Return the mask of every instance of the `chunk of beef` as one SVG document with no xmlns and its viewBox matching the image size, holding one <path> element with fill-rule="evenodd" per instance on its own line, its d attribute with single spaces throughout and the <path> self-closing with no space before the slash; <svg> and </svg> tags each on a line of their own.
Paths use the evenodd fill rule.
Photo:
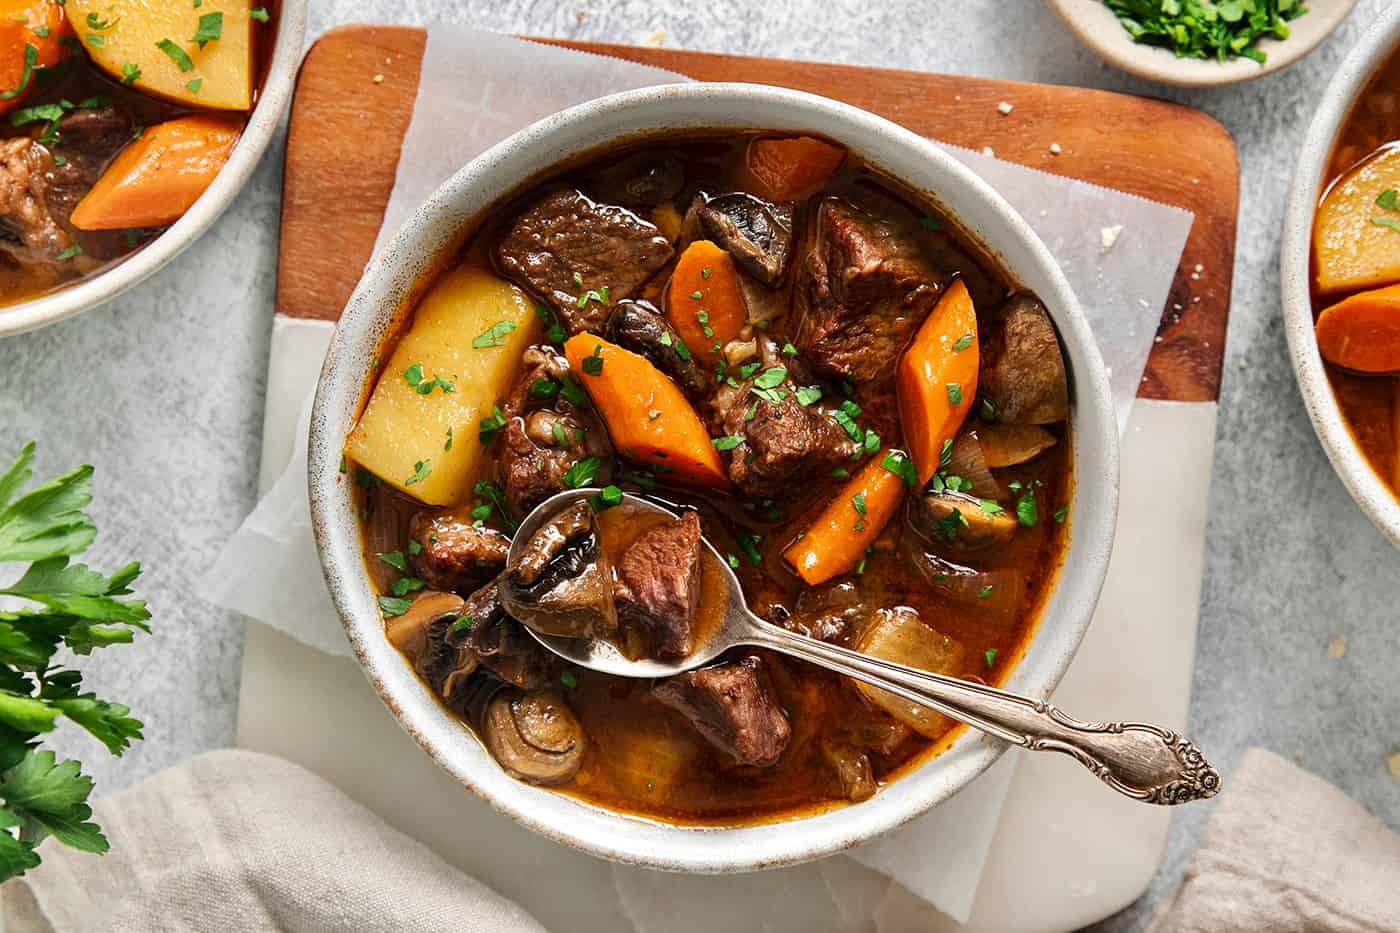
<svg viewBox="0 0 1400 933">
<path fill-rule="evenodd" d="M 447 637 L 452 643 L 464 645 L 474 653 L 481 665 L 506 682 L 525 689 L 532 689 L 555 682 L 559 664 L 555 656 L 535 640 L 518 621 L 508 615 L 500 600 L 498 585 L 494 580 L 467 597 L 461 617 L 462 627 L 454 625 Z"/>
<path fill-rule="evenodd" d="M 982 342 L 979 387 L 981 394 L 993 404 L 998 421 L 1017 424 L 1044 424 L 1062 421 L 1068 417 L 1068 389 L 1062 352 L 1046 308 L 1033 295 L 1019 294 L 1010 298 L 999 314 L 1001 327 L 987 327 L 988 338 Z"/>
<path fill-rule="evenodd" d="M 797 399 L 795 387 L 789 382 L 778 388 L 783 397 L 775 403 L 773 395 L 760 399 L 748 391 L 751 383 L 741 384 L 742 392 L 725 393 L 720 418 L 724 435 L 742 437 L 743 441 L 731 451 L 728 471 L 730 479 L 747 495 L 754 498 L 771 497 L 807 477 L 826 473 L 854 452 L 853 442 L 830 418 L 814 407 L 804 406 Z"/>
<path fill-rule="evenodd" d="M 0 140 L 0 248 L 19 262 L 25 264 L 52 263 L 73 245 L 72 237 L 52 214 L 48 204 L 48 175 L 53 169 L 53 157 L 44 146 L 26 137 Z"/>
<path fill-rule="evenodd" d="M 804 263 L 798 293 L 805 306 L 795 345 L 825 372 L 857 381 L 871 381 L 888 370 L 936 302 L 942 286 L 916 244 L 888 220 L 876 218 L 838 199 L 828 198 L 818 208 L 814 245 Z"/>
<path fill-rule="evenodd" d="M 109 105 L 99 108 L 84 108 L 71 111 L 58 122 L 58 139 L 52 150 L 63 157 L 63 164 L 53 169 L 48 199 L 49 205 L 54 214 L 66 223 L 76 205 L 91 189 L 113 158 L 132 141 L 134 126 L 132 117 L 126 110 Z"/>
<path fill-rule="evenodd" d="M 683 359 L 675 347 L 680 339 L 667 320 L 648 301 L 621 301 L 609 318 L 606 327 L 606 336 L 613 342 L 646 358 L 673 381 L 692 402 L 698 404 L 707 399 L 713 388 L 713 380 L 693 357 L 688 355 Z"/>
<path fill-rule="evenodd" d="M 672 257 L 673 247 L 654 225 L 623 207 L 598 203 L 579 192 L 565 189 L 545 196 L 518 215 L 495 248 L 496 262 L 506 277 L 549 301 L 572 334 L 601 329 L 612 302 L 629 297 Z"/>
<path fill-rule="evenodd" d="M 767 286 L 776 286 L 786 269 L 792 246 L 794 208 L 792 203 L 770 203 L 747 193 L 737 192 L 706 199 L 698 209 L 697 216 L 704 233 L 728 252 L 743 269 Z"/>
<path fill-rule="evenodd" d="M 648 150 L 627 156 L 597 173 L 588 187 L 604 199 L 631 208 L 653 208 L 674 199 L 684 185 L 686 175 L 683 161 L 675 155 L 664 151 Z"/>
<path fill-rule="evenodd" d="M 713 745 L 740 765 L 769 767 L 778 761 L 791 736 L 791 727 L 769 688 L 762 660 L 756 656 L 747 656 L 740 660 L 723 663 L 670 677 L 652 687 L 652 694 L 664 704 L 681 713 Z"/>
<path fill-rule="evenodd" d="M 586 404 L 574 404 L 557 388 L 552 394 L 541 395 L 534 387 L 542 382 L 557 385 L 568 373 L 568 361 L 551 347 L 532 346 L 522 355 L 522 372 L 505 404 L 510 416 L 504 429 L 499 464 L 501 480 L 508 506 L 518 519 L 549 496 L 565 489 L 564 477 L 574 464 L 590 456 L 598 456 L 602 465 L 598 476 L 601 482 L 607 482 L 611 461 L 606 433 Z"/>
<path fill-rule="evenodd" d="M 655 655 L 664 658 L 683 658 L 694 650 L 694 630 L 701 592 L 702 564 L 701 524 L 697 513 L 685 512 L 680 518 L 657 525 L 640 535 L 623 554 L 618 564 L 615 593 L 619 614 L 627 623 L 640 629 Z"/>
<path fill-rule="evenodd" d="M 409 522 L 409 535 L 418 545 L 418 552 L 411 557 L 417 575 L 432 589 L 444 591 L 472 590 L 504 568 L 510 540 L 496 530 L 476 524 L 468 507 L 425 509 L 414 514 Z"/>
</svg>

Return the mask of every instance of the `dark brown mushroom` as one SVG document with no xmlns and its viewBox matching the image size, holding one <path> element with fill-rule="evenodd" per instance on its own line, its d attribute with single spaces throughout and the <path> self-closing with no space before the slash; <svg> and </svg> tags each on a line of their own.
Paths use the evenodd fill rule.
<svg viewBox="0 0 1400 933">
<path fill-rule="evenodd" d="M 1065 420 L 1069 414 L 1066 372 L 1061 349 L 1048 313 L 1039 300 L 1031 294 L 1014 295 L 1000 311 L 1001 327 L 990 329 L 981 349 L 980 394 L 993 405 L 998 422 L 1022 424 L 1046 424 Z"/>
<path fill-rule="evenodd" d="M 735 192 L 706 199 L 698 205 L 697 217 L 704 233 L 727 251 L 742 268 L 770 288 L 778 283 L 787 267 L 792 245 L 794 208 L 791 203 L 770 203 L 747 193 Z"/>
<path fill-rule="evenodd" d="M 980 551 L 1009 541 L 1018 528 L 1018 520 L 995 502 L 959 492 L 942 491 L 910 497 L 906 514 L 910 526 L 937 549 L 964 552 Z"/>
<path fill-rule="evenodd" d="M 411 661 L 416 672 L 444 699 L 452 700 L 478 666 L 479 659 L 455 628 L 467 609 L 467 602 L 455 594 L 424 590 L 404 613 L 387 621 L 386 633 L 391 643 Z"/>
<path fill-rule="evenodd" d="M 578 719 L 556 691 L 547 688 L 528 692 L 506 689 L 497 693 L 487 706 L 484 716 L 483 731 L 486 744 L 493 757 L 512 776 L 532 784 L 551 786 L 568 783 L 579 770 L 587 743 L 586 736 Z"/>
<path fill-rule="evenodd" d="M 680 338 L 665 317 L 649 302 L 627 300 L 619 302 L 608 320 L 605 333 L 613 342 L 644 357 L 672 380 L 693 403 L 703 403 L 707 401 L 714 384 L 713 375 L 707 372 L 693 356 L 678 349 Z"/>
<path fill-rule="evenodd" d="M 587 501 L 580 501 L 563 510 L 541 526 L 500 580 L 500 597 L 507 611 L 540 634 L 572 638 L 606 638 L 618 629 L 611 565 L 601 545 L 594 511 Z"/>
</svg>

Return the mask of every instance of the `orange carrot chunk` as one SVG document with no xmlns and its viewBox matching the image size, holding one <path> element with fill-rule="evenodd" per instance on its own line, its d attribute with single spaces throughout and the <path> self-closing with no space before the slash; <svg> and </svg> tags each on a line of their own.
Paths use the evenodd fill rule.
<svg viewBox="0 0 1400 933">
<path fill-rule="evenodd" d="M 588 332 L 570 338 L 563 347 L 570 366 L 601 414 L 613 444 L 622 456 L 680 483 L 715 488 L 729 486 L 726 470 L 701 420 L 679 389 L 646 359 Z"/>
<path fill-rule="evenodd" d="M 1315 330 L 1320 352 L 1325 359 L 1339 366 L 1358 372 L 1379 373 L 1400 371 L 1400 284 L 1351 295 L 1323 310 L 1316 321 Z"/>
<path fill-rule="evenodd" d="M 904 480 L 896 473 L 881 465 L 889 451 L 885 450 L 872 457 L 822 510 L 803 535 L 784 550 L 783 558 L 808 585 L 818 585 L 855 567 L 897 510 L 904 492 Z"/>
<path fill-rule="evenodd" d="M 0 0 L 0 115 L 18 107 L 33 94 L 44 78 L 43 71 L 62 62 L 74 46 L 73 35 L 61 3 L 54 0 Z"/>
<path fill-rule="evenodd" d="M 147 128 L 138 139 L 124 148 L 87 194 L 79 202 L 70 217 L 74 227 L 85 230 L 95 230 L 166 226 L 178 220 L 209 186 L 225 162 L 239 134 L 243 120 L 239 116 L 197 115 L 179 118 Z"/>
<path fill-rule="evenodd" d="M 900 361 L 896 377 L 896 387 L 901 427 L 918 472 L 919 485 L 924 484 L 938 471 L 944 444 L 957 434 L 977 393 L 979 350 L 975 310 L 966 286 L 959 278 L 950 285 L 926 319 Z"/>
<path fill-rule="evenodd" d="M 761 138 L 751 141 L 746 152 L 746 170 L 763 195 L 776 200 L 791 200 L 809 195 L 827 181 L 842 163 L 846 154 L 845 149 L 812 137 L 801 136 L 784 138 Z"/>
<path fill-rule="evenodd" d="M 717 356 L 716 345 L 721 346 L 738 336 L 748 317 L 737 270 L 728 252 L 709 240 L 699 240 L 690 244 L 678 260 L 669 285 L 666 312 L 669 320 L 690 351 L 711 365 Z"/>
</svg>

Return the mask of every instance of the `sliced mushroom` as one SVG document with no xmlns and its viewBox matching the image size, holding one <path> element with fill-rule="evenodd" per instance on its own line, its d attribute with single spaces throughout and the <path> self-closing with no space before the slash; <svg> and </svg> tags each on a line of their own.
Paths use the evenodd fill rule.
<svg viewBox="0 0 1400 933">
<path fill-rule="evenodd" d="M 677 348 L 680 338 L 660 312 L 648 302 L 627 300 L 619 302 L 606 324 L 606 334 L 613 342 L 644 357 L 672 380 L 692 402 L 699 402 L 707 398 L 714 380 L 691 355 L 682 356 Z"/>
<path fill-rule="evenodd" d="M 506 610 L 538 633 L 569 638 L 603 638 L 614 634 L 618 628 L 611 565 L 601 545 L 594 511 L 586 501 L 580 501 L 552 517 L 531 537 L 516 561 L 501 578 L 501 598 Z"/>
<path fill-rule="evenodd" d="M 549 689 L 534 690 L 524 693 L 508 689 L 499 692 L 488 704 L 484 717 L 483 730 L 487 747 L 499 764 L 514 777 L 533 784 L 551 786 L 568 783 L 579 770 L 587 742 L 581 723 L 555 690 Z"/>
<path fill-rule="evenodd" d="M 983 500 L 963 492 L 928 492 L 911 498 L 906 509 L 909 525 L 937 549 L 964 552 L 979 551 L 1005 543 L 1016 533 L 1018 520 L 992 500 Z"/>
<path fill-rule="evenodd" d="M 1018 294 L 1010 299 L 1000 313 L 1001 327 L 991 328 L 981 347 L 980 393 L 994 406 L 996 419 L 1002 423 L 1044 424 L 1062 421 L 1068 417 L 1068 390 L 1063 356 L 1053 325 L 1043 305 L 1031 294 Z"/>
<path fill-rule="evenodd" d="M 413 602 L 407 611 L 387 622 L 386 633 L 391 643 L 411 661 L 415 670 L 433 690 L 446 700 L 452 700 L 478 666 L 478 658 L 461 636 L 456 624 L 466 615 L 467 602 L 455 594 L 424 590 Z"/>
<path fill-rule="evenodd" d="M 467 598 L 462 616 L 461 638 L 471 648 L 482 666 L 504 682 L 529 690 L 555 681 L 559 664 L 555 656 L 524 629 L 521 623 L 509 616 L 501 604 L 498 584 L 494 581 L 477 590 Z"/>
<path fill-rule="evenodd" d="M 1030 460 L 1057 443 L 1056 438 L 1039 425 L 1008 424 L 998 423 L 979 427 L 976 432 L 988 467 L 999 468 L 1013 466 Z"/>
<path fill-rule="evenodd" d="M 696 211 L 702 230 L 729 253 L 746 271 L 769 287 L 776 285 L 785 271 L 791 254 L 794 209 L 791 203 L 770 203 L 747 193 L 736 192 L 709 198 Z"/>
</svg>

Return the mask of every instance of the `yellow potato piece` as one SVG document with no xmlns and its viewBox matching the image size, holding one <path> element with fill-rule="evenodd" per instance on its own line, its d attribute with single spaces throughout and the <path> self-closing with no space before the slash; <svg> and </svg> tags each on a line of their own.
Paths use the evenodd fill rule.
<svg viewBox="0 0 1400 933">
<path fill-rule="evenodd" d="M 461 505 L 470 499 L 482 450 L 478 435 L 480 419 L 489 416 L 517 370 L 522 353 L 534 337 L 539 323 L 524 293 L 478 266 L 467 264 L 442 276 L 420 302 L 412 323 L 387 362 L 382 363 L 379 380 L 344 449 L 348 457 L 388 483 L 424 502 L 436 505 Z M 446 392 L 439 383 L 424 395 L 405 375 L 416 363 L 422 370 L 413 374 L 420 385 L 440 378 L 454 387 Z M 494 342 L 500 346 L 472 347 L 474 342 Z"/>
<path fill-rule="evenodd" d="M 925 625 L 911 609 L 881 610 L 857 641 L 856 650 L 863 654 L 934 673 L 956 676 L 963 662 L 964 648 L 961 643 Z M 869 701 L 912 729 L 929 738 L 938 738 L 951 727 L 952 721 L 928 707 L 913 703 L 887 691 L 856 681 L 855 685 Z"/>
<path fill-rule="evenodd" d="M 199 107 L 244 111 L 251 107 L 253 76 L 251 30 L 272 27 L 252 20 L 249 13 L 255 5 L 247 0 L 202 0 L 197 8 L 191 0 L 67 0 L 64 7 L 79 42 L 95 64 L 120 82 L 139 67 L 139 74 L 130 86 L 161 97 Z M 222 14 L 220 38 L 207 41 L 202 49 L 194 42 L 202 17 L 217 13 Z M 168 40 L 188 57 L 191 68 L 184 70 L 159 46 Z"/>
<path fill-rule="evenodd" d="M 1375 203 L 1384 191 L 1392 189 L 1400 190 L 1400 147 L 1388 147 L 1351 170 L 1336 182 L 1327 193 L 1317 211 L 1313 233 L 1318 288 L 1324 292 L 1350 291 L 1400 282 L 1400 231 L 1372 221 L 1378 219 L 1400 223 L 1400 211 L 1386 209 Z"/>
</svg>

